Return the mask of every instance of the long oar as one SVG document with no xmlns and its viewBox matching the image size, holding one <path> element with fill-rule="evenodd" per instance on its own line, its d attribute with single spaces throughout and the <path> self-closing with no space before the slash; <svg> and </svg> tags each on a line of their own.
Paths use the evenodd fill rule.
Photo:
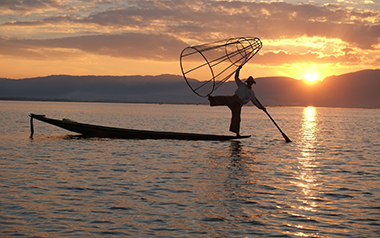
<svg viewBox="0 0 380 238">
<path fill-rule="evenodd" d="M 267 111 L 268 110 L 264 110 L 264 111 L 268 116 L 277 128 L 281 133 L 284 138 L 287 144 L 288 143 L 292 141 L 288 138 L 288 137 L 280 128 L 274 120 Z M 257 98 L 255 99 L 261 104 L 258 100 Z"/>
<path fill-rule="evenodd" d="M 288 138 L 288 137 L 280 128 L 276 123 L 274 120 L 266 110 L 263 112 L 265 112 L 277 128 L 281 133 L 284 138 L 287 144 L 288 143 L 292 141 Z"/>
</svg>

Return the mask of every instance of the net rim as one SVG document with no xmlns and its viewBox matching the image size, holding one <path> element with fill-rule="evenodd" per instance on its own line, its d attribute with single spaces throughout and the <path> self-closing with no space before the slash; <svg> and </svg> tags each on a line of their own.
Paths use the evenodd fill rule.
<svg viewBox="0 0 380 238">
<path fill-rule="evenodd" d="M 214 43 L 215 44 L 224 42 L 224 46 L 226 46 L 238 43 L 242 46 L 243 49 L 251 48 L 252 49 L 250 53 L 245 55 L 241 54 L 243 62 L 239 64 L 236 63 L 239 61 L 233 61 L 230 57 L 227 51 L 227 48 L 225 48 L 226 56 L 231 63 L 230 67 L 233 65 L 238 68 L 239 66 L 243 66 L 245 64 L 254 56 L 260 51 L 262 47 L 262 43 L 259 37 L 232 37 L 231 38 L 197 45 L 189 46 L 183 49 L 180 55 L 180 65 L 182 74 L 187 84 L 193 92 L 197 95 L 201 97 L 207 97 L 210 95 L 234 73 L 235 73 L 237 69 L 226 79 L 221 82 L 216 83 L 215 74 L 211 63 L 202 52 L 206 52 L 215 49 Z M 198 87 L 194 89 L 192 85 L 188 82 L 189 78 L 186 75 L 191 72 L 207 65 L 211 73 L 212 78 L 206 81 L 204 81 L 205 83 Z M 193 54 L 200 54 L 205 62 L 199 66 L 191 69 L 185 72 L 183 58 Z M 212 86 L 210 91 L 206 94 L 197 92 L 197 89 L 212 81 Z M 192 52 L 185 54 L 184 53 L 191 48 Z M 241 42 L 249 42 L 246 46 Z M 202 48 L 209 45 L 211 46 L 207 48 Z M 198 79 L 193 79 L 201 82 Z"/>
<path fill-rule="evenodd" d="M 201 97 L 207 97 L 214 91 L 215 85 L 215 76 L 212 68 L 209 62 L 202 52 L 198 50 L 195 46 L 189 46 L 185 48 L 184 48 L 181 53 L 180 56 L 180 62 L 181 70 L 187 84 L 194 93 Z M 198 52 L 203 58 L 206 62 L 211 72 L 212 77 L 213 78 L 206 82 L 210 82 L 208 81 L 212 80 L 212 89 L 210 93 L 206 95 L 202 95 L 195 91 L 188 81 L 188 77 L 187 79 L 186 74 L 184 71 L 182 61 L 183 57 L 182 57 L 184 52 L 189 49 L 192 49 Z M 196 80 L 195 78 L 194 80 Z"/>
</svg>

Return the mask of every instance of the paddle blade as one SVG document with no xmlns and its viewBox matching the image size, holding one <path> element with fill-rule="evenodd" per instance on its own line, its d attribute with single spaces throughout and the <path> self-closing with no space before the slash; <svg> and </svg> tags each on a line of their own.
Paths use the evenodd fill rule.
<svg viewBox="0 0 380 238">
<path fill-rule="evenodd" d="M 288 137 L 286 134 L 282 133 L 282 135 L 284 138 L 286 142 L 287 143 L 292 142 Z"/>
</svg>

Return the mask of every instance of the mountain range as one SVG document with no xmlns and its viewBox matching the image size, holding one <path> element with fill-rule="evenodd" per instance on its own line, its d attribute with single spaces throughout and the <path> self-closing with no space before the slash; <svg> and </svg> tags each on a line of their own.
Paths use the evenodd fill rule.
<svg viewBox="0 0 380 238">
<path fill-rule="evenodd" d="M 185 82 L 182 76 L 165 74 L 156 76 L 84 76 L 54 75 L 42 77 L 19 79 L 12 79 L 0 78 L 0 100 L 31 100 L 64 101 L 109 102 L 156 103 L 199 104 L 208 104 L 207 99 L 198 96 L 192 92 Z M 366 70 L 335 76 L 326 77 L 323 81 L 308 85 L 304 80 L 299 80 L 287 77 L 264 77 L 255 79 L 257 83 L 253 87 L 257 97 L 266 106 L 302 106 L 335 107 L 376 108 L 380 108 L 380 69 Z M 225 83 L 215 91 L 212 95 L 232 95 L 237 86 L 233 80 Z"/>
</svg>

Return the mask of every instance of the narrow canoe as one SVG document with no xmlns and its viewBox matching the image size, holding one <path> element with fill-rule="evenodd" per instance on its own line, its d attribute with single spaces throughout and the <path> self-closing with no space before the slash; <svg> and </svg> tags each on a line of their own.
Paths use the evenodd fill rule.
<svg viewBox="0 0 380 238">
<path fill-rule="evenodd" d="M 33 123 L 33 119 L 35 119 L 55 126 L 74 132 L 78 133 L 86 137 L 120 138 L 123 139 L 163 139 L 186 140 L 212 140 L 217 141 L 249 138 L 251 135 L 237 136 L 221 135 L 207 134 L 189 133 L 177 132 L 157 131 L 143 130 L 127 129 L 95 125 L 88 124 L 76 122 L 68 119 L 64 119 L 60 120 L 56 119 L 48 118 L 44 115 L 30 114 L 31 122 L 31 138 L 34 133 Z"/>
</svg>

